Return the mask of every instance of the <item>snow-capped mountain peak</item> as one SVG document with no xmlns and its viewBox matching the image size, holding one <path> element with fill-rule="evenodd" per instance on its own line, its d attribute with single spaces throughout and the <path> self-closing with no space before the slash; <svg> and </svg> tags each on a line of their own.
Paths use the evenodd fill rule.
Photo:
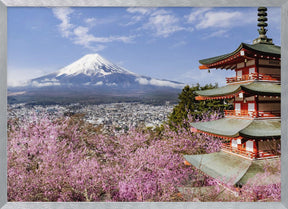
<svg viewBox="0 0 288 209">
<path fill-rule="evenodd" d="M 116 73 L 128 74 L 133 75 L 137 75 L 133 73 L 110 62 L 98 54 L 89 54 L 84 56 L 78 60 L 67 66 L 59 70 L 56 76 L 57 77 L 64 75 L 65 76 L 73 76 L 77 75 L 82 74 L 89 76 L 103 76 L 110 75 Z"/>
<path fill-rule="evenodd" d="M 67 66 L 53 73 L 40 77 L 31 80 L 27 82 L 27 86 L 34 88 L 43 87 L 59 87 L 76 88 L 94 88 L 92 89 L 98 88 L 115 89 L 115 88 L 124 90 L 128 92 L 132 89 L 136 89 L 151 88 L 164 88 L 166 87 L 179 89 L 184 87 L 184 84 L 178 82 L 159 79 L 152 78 L 147 76 L 143 76 L 129 71 L 110 62 L 97 54 L 89 54 L 84 56 L 78 60 Z"/>
</svg>

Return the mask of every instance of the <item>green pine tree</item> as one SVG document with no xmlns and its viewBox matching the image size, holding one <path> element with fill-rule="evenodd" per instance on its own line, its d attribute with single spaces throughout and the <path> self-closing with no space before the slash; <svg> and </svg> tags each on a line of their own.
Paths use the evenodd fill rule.
<svg viewBox="0 0 288 209">
<path fill-rule="evenodd" d="M 215 85 L 209 84 L 204 85 L 206 86 L 201 86 L 198 82 L 196 85 L 191 87 L 188 85 L 185 86 L 182 91 L 179 95 L 178 97 L 179 103 L 174 107 L 172 112 L 169 116 L 168 118 L 168 122 L 170 126 L 178 126 L 178 125 L 182 127 L 186 124 L 183 123 L 184 120 L 188 119 L 188 113 L 191 114 L 194 119 L 201 119 L 201 117 L 202 113 L 210 111 L 210 112 L 219 111 L 230 108 L 230 104 L 225 104 L 223 100 L 196 100 L 195 97 L 197 96 L 196 91 L 209 89 L 218 88 L 218 84 L 216 83 Z"/>
</svg>

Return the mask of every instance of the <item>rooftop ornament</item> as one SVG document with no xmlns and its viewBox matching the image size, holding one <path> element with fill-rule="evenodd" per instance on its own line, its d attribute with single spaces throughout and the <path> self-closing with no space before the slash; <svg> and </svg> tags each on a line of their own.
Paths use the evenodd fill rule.
<svg viewBox="0 0 288 209">
<path fill-rule="evenodd" d="M 272 39 L 268 38 L 267 39 L 266 32 L 269 31 L 265 28 L 268 26 L 267 19 L 268 21 L 266 10 L 267 12 L 267 8 L 265 7 L 259 7 L 258 10 L 258 22 L 257 26 L 259 27 L 258 31 L 259 33 L 259 37 L 254 40 L 253 39 L 253 44 L 259 44 L 257 43 L 268 44 L 273 44 Z"/>
</svg>

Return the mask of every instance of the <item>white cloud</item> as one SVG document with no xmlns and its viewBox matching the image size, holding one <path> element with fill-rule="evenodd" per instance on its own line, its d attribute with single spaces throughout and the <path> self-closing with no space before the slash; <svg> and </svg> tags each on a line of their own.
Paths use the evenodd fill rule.
<svg viewBox="0 0 288 209">
<path fill-rule="evenodd" d="M 90 26 L 94 26 L 97 22 L 97 19 L 95 18 L 87 18 L 83 21 Z"/>
<path fill-rule="evenodd" d="M 203 14 L 207 13 L 206 12 L 211 10 L 211 8 L 199 8 L 201 9 L 196 9 L 192 11 L 189 15 L 186 16 L 188 22 L 191 23 L 195 22 L 196 21 L 200 18 L 203 18 Z"/>
<path fill-rule="evenodd" d="M 8 66 L 7 73 L 7 85 L 13 87 L 20 86 L 24 86 L 28 85 L 30 80 L 36 77 L 39 77 L 45 75 L 50 69 L 48 66 L 47 69 L 39 68 L 25 68 L 12 66 Z"/>
<path fill-rule="evenodd" d="M 60 86 L 60 83 L 58 82 L 50 82 L 40 83 L 36 81 L 34 81 L 30 84 L 34 87 L 40 87 L 55 86 Z"/>
<path fill-rule="evenodd" d="M 219 29 L 221 30 L 218 30 L 208 34 L 208 35 L 201 37 L 204 39 L 216 37 L 229 37 L 228 30 L 223 29 Z"/>
<path fill-rule="evenodd" d="M 189 15 L 185 16 L 187 23 L 193 25 L 194 29 L 199 30 L 209 30 L 209 35 L 204 36 L 201 38 L 205 39 L 215 37 L 228 37 L 228 31 L 234 27 L 239 27 L 254 23 L 254 25 L 257 18 L 256 16 L 255 9 L 248 9 L 244 11 L 227 8 L 220 9 L 208 8 L 204 8 L 196 9 L 194 8 Z"/>
<path fill-rule="evenodd" d="M 55 8 L 53 9 L 52 9 L 54 16 L 62 22 L 58 25 L 58 27 L 60 32 L 63 37 L 68 38 L 75 44 L 80 45 L 93 51 L 100 51 L 104 49 L 105 48 L 104 43 L 115 42 L 115 41 L 119 42 L 128 43 L 132 42 L 134 36 L 116 36 L 98 37 L 92 34 L 90 30 L 96 23 L 96 18 L 88 18 L 83 21 L 88 25 L 85 27 L 80 25 L 76 25 L 71 23 L 71 17 L 70 17 L 73 13 L 74 11 L 72 9 L 68 8 Z"/>
<path fill-rule="evenodd" d="M 148 85 L 149 83 L 149 81 L 147 79 L 143 78 L 139 77 L 141 78 L 137 78 L 135 79 L 139 84 L 144 85 Z"/>
<path fill-rule="evenodd" d="M 152 14 L 149 18 L 149 21 L 142 27 L 145 29 L 149 29 L 155 32 L 153 33 L 157 36 L 167 37 L 174 33 L 185 29 L 179 25 L 179 19 L 175 16 L 174 15 L 162 12 L 156 11 L 156 12 Z"/>
<path fill-rule="evenodd" d="M 151 12 L 155 11 L 156 8 L 128 8 L 126 11 L 131 14 L 134 14 L 132 15 L 134 16 L 130 17 L 130 21 L 127 23 L 123 25 L 127 26 L 133 25 L 148 17 L 150 16 L 148 15 L 152 13 Z"/>
<path fill-rule="evenodd" d="M 103 85 L 103 81 L 100 81 L 94 84 L 95 86 L 99 86 Z"/>
<path fill-rule="evenodd" d="M 60 81 L 55 78 L 50 79 L 46 78 L 46 79 L 40 81 L 43 82 L 58 82 Z"/>
<path fill-rule="evenodd" d="M 75 26 L 74 25 L 70 23 L 70 16 L 73 12 L 74 11 L 70 8 L 53 8 L 52 10 L 55 17 L 61 21 L 61 22 L 58 26 L 62 36 L 67 38 L 68 37 L 71 35 L 71 28 L 72 30 Z"/>
<path fill-rule="evenodd" d="M 149 14 L 154 10 L 156 9 L 154 8 L 145 8 L 135 7 L 131 7 L 133 8 L 128 8 L 126 11 L 130 13 L 139 13 L 143 15 L 145 15 Z"/>
<path fill-rule="evenodd" d="M 106 86 L 117 86 L 117 84 L 113 82 L 114 83 L 106 83 Z"/>
<path fill-rule="evenodd" d="M 237 27 L 251 23 L 255 23 L 256 17 L 255 9 L 245 10 L 245 13 L 240 10 L 237 11 L 229 9 L 220 9 L 216 10 L 211 8 L 201 8 L 199 9 L 193 9 L 191 13 L 190 14 L 186 16 L 187 22 L 195 25 L 195 28 L 201 30 L 201 29 L 214 28 L 228 28 Z"/>
<path fill-rule="evenodd" d="M 80 26 L 76 28 L 75 28 L 73 32 L 74 36 L 75 36 L 73 39 L 73 43 L 78 44 L 76 45 L 81 45 L 94 51 L 99 51 L 105 48 L 105 46 L 101 45 L 100 46 L 99 43 L 104 44 L 102 43 L 107 43 L 111 42 L 118 41 L 125 43 L 128 43 L 132 41 L 133 37 L 134 36 L 117 36 L 101 37 L 97 37 L 89 33 L 89 28 L 87 27 Z M 98 44 L 98 45 L 95 46 L 91 44 L 94 43 Z"/>
<path fill-rule="evenodd" d="M 118 19 L 114 17 L 97 18 L 94 17 L 91 17 L 84 19 L 84 23 L 91 28 L 97 25 L 111 24 L 115 24 L 115 22 L 119 21 L 119 17 Z"/>
<path fill-rule="evenodd" d="M 185 86 L 184 84 L 180 84 L 164 80 L 160 80 L 152 78 L 153 79 L 147 80 L 149 79 L 138 77 L 140 78 L 136 78 L 135 81 L 137 81 L 139 84 L 144 85 L 151 85 L 165 87 L 179 88 L 183 88 Z"/>
<path fill-rule="evenodd" d="M 7 87 L 19 87 L 28 86 L 29 85 L 29 81 L 23 81 L 19 80 L 21 81 L 17 80 L 18 81 L 15 80 L 13 81 L 8 81 L 7 85 L 9 86 Z"/>
<path fill-rule="evenodd" d="M 151 85 L 160 86 L 166 86 L 174 88 L 182 88 L 186 85 L 182 84 L 175 83 L 168 81 L 155 79 L 151 79 L 150 82 Z"/>
<path fill-rule="evenodd" d="M 242 13 L 238 12 L 239 11 L 233 12 L 214 12 L 208 11 L 201 20 L 196 26 L 197 29 L 204 29 L 213 27 L 216 28 L 226 28 L 233 27 L 236 22 L 240 22 L 245 18 Z"/>
<path fill-rule="evenodd" d="M 131 21 L 125 26 L 135 24 L 141 21 L 143 21 L 142 26 L 138 29 L 141 30 L 147 30 L 152 31 L 152 35 L 159 37 L 163 37 L 165 38 L 171 35 L 176 32 L 183 30 L 187 30 L 183 27 L 182 28 L 179 18 L 171 12 L 167 10 L 163 9 L 149 8 L 129 8 L 126 10 L 129 14 L 130 13 L 135 15 L 131 17 Z"/>
</svg>

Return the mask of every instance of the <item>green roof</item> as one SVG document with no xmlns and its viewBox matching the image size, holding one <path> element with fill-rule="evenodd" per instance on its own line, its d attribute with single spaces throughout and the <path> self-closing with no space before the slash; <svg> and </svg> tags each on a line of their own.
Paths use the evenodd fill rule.
<svg viewBox="0 0 288 209">
<path fill-rule="evenodd" d="M 244 175 L 247 171 L 252 163 L 251 160 L 246 159 L 220 151 L 221 152 L 216 152 L 208 154 L 196 155 L 184 155 L 184 158 L 195 167 L 203 172 L 209 176 L 219 180 L 224 183 L 229 183 L 233 185 L 237 183 Z"/>
<path fill-rule="evenodd" d="M 256 119 L 250 120 L 238 118 L 223 118 L 221 119 L 212 121 L 204 122 L 191 123 L 190 125 L 195 128 L 203 132 L 219 135 L 219 136 L 234 137 L 240 136 L 256 138 L 258 137 L 277 138 L 281 136 L 281 119 Z"/>
<path fill-rule="evenodd" d="M 252 93 L 256 93 L 260 95 L 277 96 L 277 95 L 280 96 L 281 92 L 281 84 L 277 83 L 263 82 L 253 82 L 246 85 L 241 85 L 241 88 L 245 91 Z"/>
<path fill-rule="evenodd" d="M 277 57 L 281 55 L 281 47 L 276 45 L 271 44 L 259 43 L 255 44 L 251 44 L 241 43 L 239 47 L 234 51 L 230 53 L 225 54 L 218 56 L 210 58 L 199 60 L 200 63 L 204 65 L 207 65 L 220 61 L 238 53 L 242 48 L 250 50 L 263 54 L 267 54 L 277 56 Z"/>
<path fill-rule="evenodd" d="M 281 136 L 281 119 L 271 119 L 267 120 L 253 120 L 253 122 L 245 128 L 239 132 L 241 136 L 266 137 L 266 136 L 273 137 L 277 137 Z"/>
<path fill-rule="evenodd" d="M 199 91 L 196 91 L 196 95 L 197 94 L 201 96 L 207 96 L 205 97 L 214 96 L 222 96 L 231 94 L 239 92 L 241 90 L 241 86 L 240 84 L 237 84 L 233 85 L 227 85 L 222 87 L 211 89 Z"/>
<path fill-rule="evenodd" d="M 281 178 L 279 174 L 270 175 L 265 178 L 258 179 L 257 174 L 264 172 L 263 166 L 268 161 L 271 163 L 281 160 L 278 158 L 264 160 L 254 160 L 254 161 L 243 158 L 221 151 L 208 154 L 196 155 L 184 155 L 184 158 L 195 167 L 203 172 L 209 176 L 217 179 L 224 183 L 229 183 L 233 185 L 238 184 L 245 184 L 249 181 L 257 185 L 264 185 L 276 183 L 280 183 Z"/>
<path fill-rule="evenodd" d="M 212 121 L 204 122 L 191 123 L 191 126 L 199 130 L 213 134 L 230 137 L 235 137 L 239 136 L 239 132 L 243 129 L 245 128 L 253 122 L 253 120 L 248 120 L 232 118 L 223 118 L 221 119 Z"/>
<path fill-rule="evenodd" d="M 226 85 L 226 86 L 213 89 L 206 90 L 200 91 L 196 91 L 196 94 L 207 97 L 222 96 L 233 94 L 243 90 L 249 93 L 260 95 L 273 96 L 280 96 L 281 92 L 281 84 L 276 83 L 264 82 L 255 81 L 247 84 L 242 84 Z"/>
<path fill-rule="evenodd" d="M 270 173 L 269 175 L 261 176 L 260 180 L 257 175 L 257 174 L 262 173 L 264 173 L 264 167 L 266 163 L 272 164 L 279 163 L 280 159 L 281 158 L 270 158 L 272 159 L 258 160 L 253 161 L 249 168 L 243 177 L 236 183 L 244 185 L 245 183 L 252 184 L 256 186 L 272 184 L 279 183 L 281 182 L 281 176 L 280 172 Z"/>
</svg>

